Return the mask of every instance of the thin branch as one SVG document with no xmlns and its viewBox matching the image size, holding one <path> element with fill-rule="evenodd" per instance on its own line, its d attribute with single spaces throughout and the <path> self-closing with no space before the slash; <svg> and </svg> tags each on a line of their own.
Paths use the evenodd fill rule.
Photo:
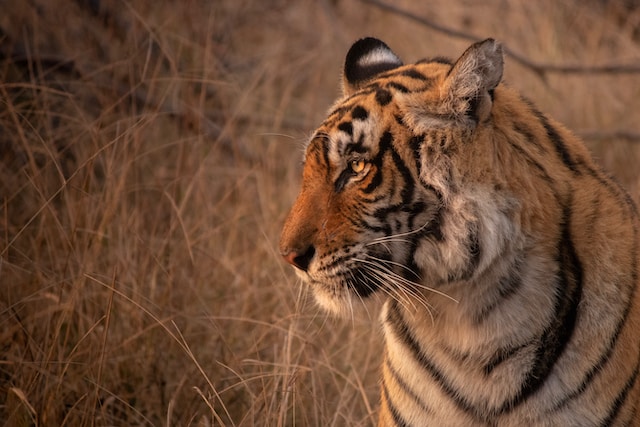
<svg viewBox="0 0 640 427">
<path fill-rule="evenodd" d="M 503 45 L 504 52 L 517 62 L 531 70 L 543 79 L 547 73 L 568 74 L 578 74 L 582 75 L 593 74 L 633 74 L 640 73 L 640 64 L 613 64 L 589 66 L 577 65 L 562 65 L 539 63 L 530 60 L 523 55 L 510 49 Z M 406 18 L 446 35 L 455 38 L 475 42 L 484 39 L 475 35 L 441 25 L 433 21 L 423 17 L 418 16 L 411 12 L 379 0 L 359 0 L 365 3 L 370 4 L 387 11 Z"/>
<path fill-rule="evenodd" d="M 624 129 L 602 131 L 596 130 L 585 130 L 577 132 L 578 135 L 585 140 L 600 141 L 615 141 L 640 142 L 640 132 L 636 132 L 631 130 Z"/>
</svg>

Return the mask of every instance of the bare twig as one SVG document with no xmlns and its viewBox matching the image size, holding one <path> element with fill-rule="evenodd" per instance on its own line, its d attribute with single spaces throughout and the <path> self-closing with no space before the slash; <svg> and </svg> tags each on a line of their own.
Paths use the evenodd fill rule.
<svg viewBox="0 0 640 427">
<path fill-rule="evenodd" d="M 631 130 L 624 129 L 612 130 L 605 131 L 593 130 L 585 130 L 578 132 L 579 136 L 586 140 L 601 141 L 609 141 L 616 140 L 621 141 L 636 142 L 640 142 L 640 132 L 636 132 Z"/>
<path fill-rule="evenodd" d="M 633 74 L 640 73 L 640 63 L 636 64 L 613 64 L 589 66 L 577 65 L 562 65 L 539 63 L 530 60 L 523 55 L 508 48 L 509 47 L 503 46 L 504 51 L 508 55 L 515 61 L 528 68 L 538 75 L 543 79 L 547 73 L 566 74 Z M 484 39 L 475 35 L 441 25 L 433 21 L 423 17 L 418 16 L 411 12 L 379 0 L 360 0 L 364 3 L 370 4 L 387 11 L 414 21 L 439 32 L 454 38 L 475 42 Z"/>
</svg>

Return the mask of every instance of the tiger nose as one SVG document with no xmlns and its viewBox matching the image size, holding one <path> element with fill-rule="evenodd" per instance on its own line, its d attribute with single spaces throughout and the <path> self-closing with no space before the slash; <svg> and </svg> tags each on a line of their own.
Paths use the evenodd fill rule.
<svg viewBox="0 0 640 427">
<path fill-rule="evenodd" d="M 294 250 L 290 250 L 282 253 L 283 258 L 290 264 L 299 269 L 306 272 L 308 269 L 310 263 L 315 254 L 315 249 L 313 246 L 309 246 L 309 247 L 300 251 Z"/>
</svg>

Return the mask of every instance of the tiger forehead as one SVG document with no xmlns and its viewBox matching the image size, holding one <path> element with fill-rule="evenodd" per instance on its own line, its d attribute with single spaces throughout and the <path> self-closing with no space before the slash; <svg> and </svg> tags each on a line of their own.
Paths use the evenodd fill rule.
<svg viewBox="0 0 640 427">
<path fill-rule="evenodd" d="M 323 124 L 324 129 L 331 129 L 350 118 L 346 116 L 351 112 L 352 119 L 361 119 L 363 115 L 363 109 L 368 112 L 374 109 L 380 109 L 387 108 L 396 93 L 404 94 L 425 92 L 435 90 L 451 68 L 449 64 L 434 60 L 433 62 L 423 62 L 399 67 L 381 74 L 350 96 L 343 99 L 332 109 Z"/>
<path fill-rule="evenodd" d="M 375 139 L 377 125 L 381 120 L 381 112 L 364 102 L 357 102 L 354 104 L 343 106 L 338 114 L 335 114 L 331 120 L 325 122 L 317 131 L 315 135 L 322 135 L 327 148 L 328 157 L 330 158 L 332 163 L 340 163 L 340 159 L 344 156 L 357 153 L 362 154 L 369 152 L 374 148 L 373 140 Z"/>
<path fill-rule="evenodd" d="M 324 147 L 325 161 L 330 164 L 340 164 L 343 157 L 355 153 L 375 155 L 375 140 L 380 126 L 374 126 L 383 122 L 390 126 L 389 121 L 397 121 L 397 106 L 392 102 L 394 97 L 401 94 L 422 93 L 436 90 L 447 74 L 452 65 L 440 60 L 433 60 L 402 66 L 380 74 L 350 96 L 340 100 L 336 103 L 321 126 L 317 129 L 313 140 L 318 139 L 317 143 Z"/>
</svg>

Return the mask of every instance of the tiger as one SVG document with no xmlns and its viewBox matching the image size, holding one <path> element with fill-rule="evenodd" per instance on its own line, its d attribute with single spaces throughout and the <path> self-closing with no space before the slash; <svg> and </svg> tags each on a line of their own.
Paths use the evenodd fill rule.
<svg viewBox="0 0 640 427">
<path fill-rule="evenodd" d="M 283 224 L 279 245 L 280 252 L 327 312 L 345 316 L 374 294 L 382 297 L 381 318 L 384 343 L 381 364 L 379 426 L 640 426 L 640 293 L 638 289 L 638 211 L 630 196 L 595 161 L 580 139 L 503 81 L 504 54 L 501 43 L 491 38 L 471 44 L 455 62 L 440 56 L 406 65 L 383 41 L 369 37 L 356 41 L 346 55 L 342 76 L 342 94 L 305 145 L 300 192 Z"/>
</svg>

